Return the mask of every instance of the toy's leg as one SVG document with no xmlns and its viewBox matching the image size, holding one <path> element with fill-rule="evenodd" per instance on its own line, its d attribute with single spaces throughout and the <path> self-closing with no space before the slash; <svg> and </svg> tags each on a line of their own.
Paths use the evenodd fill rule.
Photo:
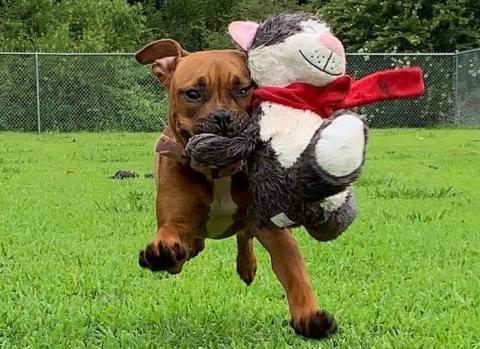
<svg viewBox="0 0 480 349">
<path fill-rule="evenodd" d="M 347 229 L 356 217 L 356 205 L 353 192 L 350 189 L 346 191 L 327 198 L 326 199 L 312 205 L 313 206 L 320 206 L 327 220 L 321 224 L 306 225 L 305 227 L 309 234 L 317 240 L 320 241 L 327 241 L 335 239 Z M 314 207 L 310 207 L 310 209 L 314 209 Z"/>
</svg>

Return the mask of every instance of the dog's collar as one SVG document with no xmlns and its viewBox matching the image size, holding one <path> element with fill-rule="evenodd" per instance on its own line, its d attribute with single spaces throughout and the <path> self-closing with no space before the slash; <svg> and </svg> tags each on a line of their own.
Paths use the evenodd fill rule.
<svg viewBox="0 0 480 349">
<path fill-rule="evenodd" d="M 155 148 L 155 152 L 162 156 L 164 156 L 174 160 L 183 165 L 191 168 L 196 171 L 201 173 L 213 179 L 216 179 L 233 175 L 235 173 L 241 171 L 244 167 L 244 161 L 242 160 L 233 163 L 223 167 L 209 166 L 199 164 L 194 161 L 186 154 L 184 148 L 176 140 L 165 135 L 162 135 L 157 142 Z"/>
</svg>

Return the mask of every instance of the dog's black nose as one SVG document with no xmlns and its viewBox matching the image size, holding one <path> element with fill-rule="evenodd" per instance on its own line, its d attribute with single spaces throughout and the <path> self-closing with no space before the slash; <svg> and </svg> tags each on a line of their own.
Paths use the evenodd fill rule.
<svg viewBox="0 0 480 349">
<path fill-rule="evenodd" d="M 214 119 L 217 124 L 220 128 L 220 129 L 224 131 L 228 130 L 231 123 L 232 122 L 231 113 L 227 111 L 217 111 L 213 113 L 213 115 Z"/>
</svg>

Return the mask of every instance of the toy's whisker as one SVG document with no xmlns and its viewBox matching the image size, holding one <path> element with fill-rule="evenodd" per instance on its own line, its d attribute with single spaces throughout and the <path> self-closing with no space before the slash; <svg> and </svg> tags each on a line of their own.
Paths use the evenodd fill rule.
<svg viewBox="0 0 480 349">
<path fill-rule="evenodd" d="M 325 65 L 324 69 L 321 68 L 310 61 L 304 54 L 301 50 L 297 50 L 300 54 L 307 62 L 308 63 L 317 69 L 325 73 L 326 74 L 333 76 L 339 76 L 343 74 L 344 73 L 331 73 L 325 70 L 333 54 L 333 52 L 332 51 Z"/>
<path fill-rule="evenodd" d="M 326 63 L 325 64 L 324 68 L 322 68 L 326 70 L 329 62 L 330 62 L 330 60 L 333 54 L 333 51 L 332 51 L 329 56 Z"/>
</svg>

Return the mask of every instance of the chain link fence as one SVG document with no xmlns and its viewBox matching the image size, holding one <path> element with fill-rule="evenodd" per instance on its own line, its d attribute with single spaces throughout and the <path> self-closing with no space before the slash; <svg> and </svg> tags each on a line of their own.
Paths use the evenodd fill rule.
<svg viewBox="0 0 480 349">
<path fill-rule="evenodd" d="M 421 127 L 455 124 L 455 105 L 454 101 L 455 89 L 455 54 L 372 54 L 368 55 L 362 54 L 349 54 L 347 65 L 349 74 L 356 77 L 360 77 L 380 70 L 398 67 L 419 66 L 423 69 L 426 92 L 424 96 L 414 99 L 382 102 L 363 107 L 362 111 L 368 116 L 370 127 Z"/>
<path fill-rule="evenodd" d="M 59 131 L 63 132 L 120 130 L 131 131 L 157 131 L 163 129 L 167 110 L 167 102 L 165 90 L 160 84 L 144 67 L 137 64 L 131 54 L 0 54 L 0 130 L 15 131 Z"/>
<path fill-rule="evenodd" d="M 480 49 L 479 49 L 456 53 L 456 76 L 455 107 L 456 111 L 455 118 L 455 123 L 462 125 L 467 125 L 476 126 L 480 125 Z"/>
<path fill-rule="evenodd" d="M 58 54 L 0 53 L 0 131 L 58 131 L 62 132 L 119 130 L 126 131 L 159 131 L 164 127 L 167 113 L 167 102 L 166 91 L 144 66 L 137 65 L 132 54 Z M 348 73 L 356 78 L 383 69 L 410 66 L 423 67 L 427 93 L 419 99 L 383 102 L 362 108 L 372 127 L 423 127 L 443 125 L 480 125 L 480 49 L 465 52 L 438 54 L 348 54 Z"/>
</svg>

